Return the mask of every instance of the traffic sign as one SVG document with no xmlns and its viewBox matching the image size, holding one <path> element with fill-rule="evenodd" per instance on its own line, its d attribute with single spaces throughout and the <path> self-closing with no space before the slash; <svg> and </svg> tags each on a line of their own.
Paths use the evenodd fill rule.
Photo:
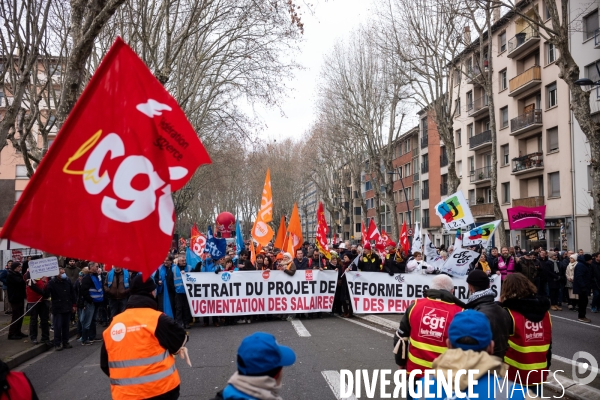
<svg viewBox="0 0 600 400">
<path fill-rule="evenodd" d="M 413 234 L 413 230 L 412 229 L 408 229 L 408 236 L 412 236 Z"/>
</svg>

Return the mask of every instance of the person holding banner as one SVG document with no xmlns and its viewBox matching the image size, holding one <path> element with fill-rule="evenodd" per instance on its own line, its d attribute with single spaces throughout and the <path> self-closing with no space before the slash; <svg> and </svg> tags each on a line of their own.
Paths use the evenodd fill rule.
<svg viewBox="0 0 600 400">
<path fill-rule="evenodd" d="M 363 255 L 359 258 L 358 265 L 358 269 L 364 272 L 380 272 L 382 268 L 381 258 L 374 252 L 373 253 L 371 245 L 368 241 L 364 246 L 363 251 Z"/>
<path fill-rule="evenodd" d="M 77 301 L 74 288 L 66 274 L 64 268 L 60 268 L 57 276 L 52 279 L 43 291 L 43 296 L 51 298 L 52 316 L 52 321 L 54 333 L 54 344 L 56 351 L 60 351 L 64 349 L 69 349 L 73 347 L 69 342 L 69 326 L 71 313 L 76 311 L 76 303 Z M 35 290 L 37 289 L 30 280 L 31 287 Z"/>
<path fill-rule="evenodd" d="M 406 263 L 404 258 L 402 254 L 403 250 L 402 246 L 396 248 L 396 243 L 390 242 L 387 247 L 388 251 L 384 263 L 383 270 L 391 276 L 397 273 L 405 273 L 406 269 Z"/>
<path fill-rule="evenodd" d="M 428 274 L 432 274 L 435 272 L 436 268 L 422 260 L 422 254 L 419 252 L 415 252 L 413 255 L 414 258 L 408 261 L 406 268 L 406 273 Z"/>
<path fill-rule="evenodd" d="M 27 309 L 30 317 L 29 332 L 30 340 L 32 344 L 38 344 L 38 318 L 41 331 L 41 342 L 50 344 L 49 333 L 49 308 L 48 299 L 43 297 L 43 291 L 49 283 L 48 277 L 44 277 L 37 279 L 32 279 L 30 276 L 30 271 L 26 272 L 24 277 L 27 282 L 32 284 L 27 286 L 26 290 L 27 302 Z M 32 286 L 36 286 L 40 290 L 36 292 L 32 289 Z"/>
</svg>

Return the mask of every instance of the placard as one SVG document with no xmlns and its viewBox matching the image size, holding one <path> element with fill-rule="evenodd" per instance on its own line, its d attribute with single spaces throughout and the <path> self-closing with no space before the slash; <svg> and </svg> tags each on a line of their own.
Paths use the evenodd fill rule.
<svg viewBox="0 0 600 400">
<path fill-rule="evenodd" d="M 34 260 L 29 261 L 29 266 L 28 270 L 32 279 L 38 279 L 44 277 L 51 277 L 59 275 L 59 267 L 57 257 L 48 257 L 50 258 L 45 258 Z"/>
</svg>

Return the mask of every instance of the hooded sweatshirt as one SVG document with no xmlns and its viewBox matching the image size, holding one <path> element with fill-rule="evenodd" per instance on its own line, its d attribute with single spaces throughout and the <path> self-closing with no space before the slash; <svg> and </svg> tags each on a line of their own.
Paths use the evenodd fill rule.
<svg viewBox="0 0 600 400">
<path fill-rule="evenodd" d="M 452 393 L 445 393 L 443 389 L 441 397 L 436 396 L 438 388 L 438 383 L 435 379 L 434 374 L 433 383 L 429 387 L 428 392 L 435 395 L 425 397 L 425 393 L 420 393 L 423 395 L 418 399 L 439 399 L 454 398 L 457 388 L 465 394 L 468 390 L 468 374 L 463 374 L 460 378 L 459 388 L 455 387 L 455 377 L 458 370 L 478 370 L 478 374 L 473 375 L 475 380 L 473 391 L 482 399 L 492 398 L 499 399 L 510 399 L 514 400 L 529 399 L 526 389 L 520 385 L 510 381 L 506 382 L 500 377 L 505 376 L 506 369 L 503 361 L 499 358 L 491 355 L 484 351 L 478 352 L 471 350 L 453 349 L 449 349 L 433 361 L 433 369 L 442 372 L 447 379 L 449 372 L 447 371 L 452 371 L 452 378 L 450 385 L 452 389 Z M 488 397 L 488 384 L 491 396 L 493 386 L 495 389 L 495 397 Z M 495 382 L 494 371 L 499 379 Z"/>
</svg>

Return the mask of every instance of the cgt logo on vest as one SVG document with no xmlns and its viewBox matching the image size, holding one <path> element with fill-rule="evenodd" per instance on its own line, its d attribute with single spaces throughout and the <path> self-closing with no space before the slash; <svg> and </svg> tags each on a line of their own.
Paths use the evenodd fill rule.
<svg viewBox="0 0 600 400">
<path fill-rule="evenodd" d="M 447 325 L 449 315 L 448 311 L 436 309 L 432 307 L 424 307 L 418 333 L 420 337 L 442 342 L 443 342 L 444 331 Z"/>
<path fill-rule="evenodd" d="M 527 320 L 525 322 L 525 330 L 524 328 L 525 336 L 525 341 L 540 341 L 544 339 L 544 334 L 543 321 L 538 322 L 534 322 Z"/>
<path fill-rule="evenodd" d="M 116 342 L 120 342 L 124 337 L 126 333 L 126 327 L 123 323 L 119 322 L 114 325 L 111 330 L 111 338 Z"/>
</svg>

